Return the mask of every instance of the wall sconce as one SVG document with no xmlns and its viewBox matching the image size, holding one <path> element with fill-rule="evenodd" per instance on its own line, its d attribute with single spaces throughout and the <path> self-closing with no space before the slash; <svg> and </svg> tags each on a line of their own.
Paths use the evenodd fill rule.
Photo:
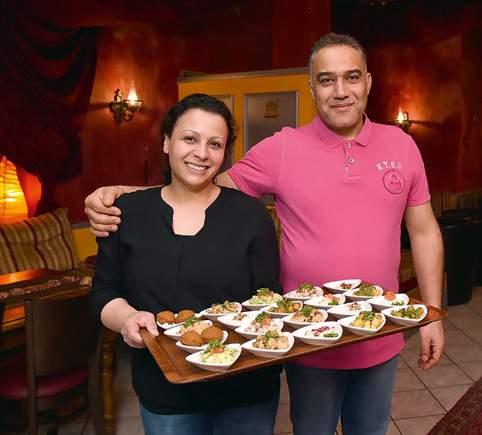
<svg viewBox="0 0 482 435">
<path fill-rule="evenodd" d="M 130 121 L 133 117 L 135 112 L 139 110 L 143 102 L 144 101 L 138 98 L 134 82 L 132 80 L 127 98 L 128 99 L 123 99 L 122 91 L 118 88 L 114 93 L 114 97 L 113 101 L 109 105 L 110 110 L 114 113 L 115 122 L 119 124 L 122 120 L 126 121 Z"/>
<path fill-rule="evenodd" d="M 409 113 L 406 111 L 402 112 L 400 108 L 397 116 L 394 121 L 395 125 L 396 125 L 401 128 L 404 132 L 408 133 L 409 128 L 412 123 L 412 122 L 409 118 Z"/>
</svg>

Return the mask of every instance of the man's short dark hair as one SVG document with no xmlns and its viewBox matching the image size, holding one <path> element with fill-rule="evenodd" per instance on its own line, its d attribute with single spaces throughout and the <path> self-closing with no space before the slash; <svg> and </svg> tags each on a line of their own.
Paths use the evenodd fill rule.
<svg viewBox="0 0 482 435">
<path fill-rule="evenodd" d="M 363 47 L 356 39 L 349 35 L 345 34 L 339 34 L 332 32 L 330 32 L 321 37 L 312 47 L 309 59 L 309 63 L 308 66 L 311 73 L 312 62 L 315 55 L 318 51 L 324 48 L 334 46 L 348 46 L 353 48 L 357 50 L 361 55 L 365 66 L 367 65 L 367 61 L 365 49 Z"/>
</svg>

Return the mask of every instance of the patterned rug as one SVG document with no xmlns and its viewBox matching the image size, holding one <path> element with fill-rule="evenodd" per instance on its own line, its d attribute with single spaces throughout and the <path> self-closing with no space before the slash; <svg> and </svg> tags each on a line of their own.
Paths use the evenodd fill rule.
<svg viewBox="0 0 482 435">
<path fill-rule="evenodd" d="M 482 435 L 482 378 L 480 378 L 462 397 L 454 406 L 434 427 L 428 435 Z"/>
</svg>

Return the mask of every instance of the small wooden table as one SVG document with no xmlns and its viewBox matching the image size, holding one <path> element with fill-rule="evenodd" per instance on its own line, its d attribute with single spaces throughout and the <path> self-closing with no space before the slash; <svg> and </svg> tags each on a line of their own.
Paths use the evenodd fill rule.
<svg viewBox="0 0 482 435">
<path fill-rule="evenodd" d="M 61 285 L 53 286 L 49 288 L 32 291 L 26 294 L 14 295 L 9 294 L 6 298 L 0 300 L 0 366 L 2 361 L 23 348 L 25 344 L 25 334 L 24 327 L 25 321 L 24 300 L 30 298 L 41 298 L 62 297 L 62 295 L 71 296 L 84 293 L 90 290 L 90 286 L 67 282 Z M 118 334 L 104 328 L 103 332 L 102 355 L 102 379 L 104 414 L 109 435 L 114 434 L 113 419 L 113 389 L 114 343 Z M 0 292 L 12 289 L 12 287 L 20 288 L 47 282 L 53 279 L 60 279 L 67 275 L 76 274 L 75 270 L 62 272 L 45 269 L 32 269 L 24 271 L 0 275 Z"/>
</svg>

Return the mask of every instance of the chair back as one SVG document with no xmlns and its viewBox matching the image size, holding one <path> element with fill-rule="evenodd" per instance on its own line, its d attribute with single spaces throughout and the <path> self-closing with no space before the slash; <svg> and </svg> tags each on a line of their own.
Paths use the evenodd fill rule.
<svg viewBox="0 0 482 435">
<path fill-rule="evenodd" d="M 26 342 L 28 362 L 35 376 L 43 376 L 61 373 L 88 365 L 89 359 L 95 355 L 99 341 L 100 325 L 89 305 L 89 295 L 87 291 L 85 294 L 61 299 L 37 299 L 25 301 L 26 319 Z"/>
</svg>

